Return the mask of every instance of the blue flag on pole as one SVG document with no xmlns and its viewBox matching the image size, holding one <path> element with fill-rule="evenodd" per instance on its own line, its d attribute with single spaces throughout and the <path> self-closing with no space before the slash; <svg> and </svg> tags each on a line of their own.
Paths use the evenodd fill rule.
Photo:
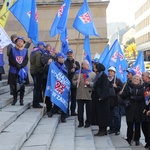
<svg viewBox="0 0 150 150">
<path fill-rule="evenodd" d="M 22 25 L 28 34 L 28 37 L 32 40 L 34 44 L 37 44 L 38 42 L 38 18 L 36 4 L 36 0 L 17 0 L 9 9 L 11 12 L 17 19 Z"/>
<path fill-rule="evenodd" d="M 100 57 L 98 61 L 99 63 L 103 63 L 104 60 L 107 56 L 109 52 L 109 45 L 107 44 Z"/>
<path fill-rule="evenodd" d="M 84 43 L 84 53 L 85 51 L 84 59 L 88 61 L 90 66 L 90 70 L 92 70 L 92 61 L 91 56 L 90 43 L 89 36 L 85 36 Z"/>
<path fill-rule="evenodd" d="M 68 18 L 68 14 L 70 7 L 70 2 L 72 1 L 68 0 L 64 0 L 64 1 L 58 11 L 56 15 L 53 23 L 50 30 L 50 36 L 52 37 L 56 35 L 57 34 L 62 34 L 60 33 L 65 32 L 67 22 Z"/>
<path fill-rule="evenodd" d="M 47 82 L 45 93 L 45 97 L 46 96 L 50 97 L 52 102 L 60 108 L 66 113 L 68 108 L 68 100 L 69 94 L 68 96 L 70 89 L 70 82 L 66 76 L 62 73 L 54 63 L 55 62 L 51 62 L 50 66 L 49 67 L 48 77 Z"/>
<path fill-rule="evenodd" d="M 127 81 L 127 74 L 126 70 L 123 70 L 123 68 L 120 57 L 119 58 L 119 54 L 117 57 L 116 70 L 116 75 L 123 83 Z"/>
<path fill-rule="evenodd" d="M 67 24 L 69 12 L 71 1 L 72 0 L 67 0 L 66 3 L 64 10 L 61 17 L 60 18 L 59 22 L 57 27 L 60 31 L 65 32 Z"/>
<path fill-rule="evenodd" d="M 123 52 L 119 43 L 117 39 L 116 39 L 109 51 L 108 55 L 107 56 L 104 60 L 103 63 L 107 70 L 110 66 L 112 66 L 116 67 L 117 65 L 117 56 L 119 56 L 121 65 L 122 65 L 122 69 L 125 70 L 127 69 L 128 65 Z"/>
<path fill-rule="evenodd" d="M 98 36 L 98 34 L 95 27 L 92 17 L 87 1 L 88 0 L 84 0 L 84 2 L 81 7 L 77 14 L 73 24 L 73 27 L 85 36 L 89 35 Z"/>
<path fill-rule="evenodd" d="M 66 27 L 65 32 L 61 33 L 60 40 L 61 38 L 62 43 L 61 52 L 65 54 L 66 57 L 67 53 L 67 52 L 69 48 L 67 47 L 69 47 L 68 44 L 68 34 L 67 29 Z"/>
<path fill-rule="evenodd" d="M 136 60 L 134 64 L 131 68 L 132 69 L 136 72 L 136 74 L 142 75 L 143 72 L 145 72 L 145 68 L 144 61 L 143 53 L 144 52 L 140 51 Z"/>
</svg>

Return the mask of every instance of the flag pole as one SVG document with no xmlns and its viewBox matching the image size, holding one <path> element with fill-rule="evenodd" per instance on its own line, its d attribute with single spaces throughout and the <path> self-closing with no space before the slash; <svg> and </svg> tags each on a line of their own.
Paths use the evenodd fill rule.
<svg viewBox="0 0 150 150">
<path fill-rule="evenodd" d="M 78 36 L 76 48 L 75 56 L 75 60 L 76 60 L 77 54 L 77 50 L 79 45 L 80 33 L 81 32 L 78 32 Z"/>
<path fill-rule="evenodd" d="M 55 45 L 55 49 L 56 49 L 59 41 L 60 34 L 58 35 L 57 36 L 57 37 Z"/>
<path fill-rule="evenodd" d="M 81 59 L 81 63 L 79 73 L 78 80 L 79 80 L 81 75 L 82 63 L 84 55 L 84 50 L 83 50 Z M 79 86 L 79 81 L 77 84 L 77 89 Z"/>
<path fill-rule="evenodd" d="M 0 15 L 0 19 L 2 19 L 9 10 L 9 8 L 1 17 Z"/>
</svg>

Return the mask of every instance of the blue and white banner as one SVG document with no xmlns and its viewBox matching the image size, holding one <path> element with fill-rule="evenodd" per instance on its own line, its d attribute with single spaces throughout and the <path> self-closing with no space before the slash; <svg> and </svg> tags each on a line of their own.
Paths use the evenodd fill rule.
<svg viewBox="0 0 150 150">
<path fill-rule="evenodd" d="M 68 100 L 70 89 L 70 82 L 66 76 L 64 75 L 62 71 L 58 69 L 58 67 L 53 63 L 55 62 L 51 62 L 50 67 L 49 65 L 49 70 L 48 75 L 46 88 L 45 92 L 45 96 L 46 96 L 50 97 L 52 102 L 59 107 L 66 113 L 68 108 Z"/>
</svg>

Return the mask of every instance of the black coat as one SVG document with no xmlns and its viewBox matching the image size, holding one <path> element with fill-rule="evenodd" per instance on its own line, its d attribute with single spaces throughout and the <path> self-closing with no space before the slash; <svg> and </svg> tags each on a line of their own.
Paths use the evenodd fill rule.
<svg viewBox="0 0 150 150">
<path fill-rule="evenodd" d="M 73 60 L 65 59 L 67 60 L 63 63 L 66 65 L 68 72 L 68 79 L 69 79 L 71 83 L 71 87 L 74 88 L 75 88 L 77 87 L 73 85 L 72 82 L 73 74 L 74 76 L 75 72 L 71 72 L 71 70 L 73 67 L 74 62 L 76 65 L 75 71 L 79 70 L 80 69 L 80 65 L 79 62 L 74 60 L 73 58 Z"/>
<path fill-rule="evenodd" d="M 92 123 L 93 125 L 97 125 L 101 127 L 105 127 L 109 126 L 110 120 L 110 106 L 108 98 L 109 82 L 107 78 L 107 75 L 103 72 L 101 76 L 98 78 L 93 87 L 92 93 L 91 98 L 92 96 Z M 102 100 L 99 100 L 100 99 Z"/>
<path fill-rule="evenodd" d="M 127 122 L 132 122 L 136 121 L 137 122 L 141 122 L 143 117 L 144 100 L 144 86 L 142 85 L 135 85 L 132 83 L 128 83 L 125 88 L 122 94 L 121 93 L 121 97 L 126 101 L 129 101 L 130 103 L 128 109 L 126 109 L 126 118 Z"/>
</svg>

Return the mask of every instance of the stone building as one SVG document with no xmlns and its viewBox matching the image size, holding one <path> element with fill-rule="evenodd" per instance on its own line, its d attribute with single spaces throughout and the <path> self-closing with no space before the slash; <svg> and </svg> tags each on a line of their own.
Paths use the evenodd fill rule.
<svg viewBox="0 0 150 150">
<path fill-rule="evenodd" d="M 106 11 L 107 7 L 109 3 L 109 1 L 94 0 L 88 0 L 88 2 L 97 31 L 99 35 L 98 37 L 90 36 L 90 40 L 92 57 L 94 56 L 96 52 L 101 53 L 104 49 L 105 48 L 107 43 L 108 43 L 107 34 Z M 60 50 L 61 42 L 57 42 L 57 36 L 55 37 L 50 37 L 49 32 L 52 23 L 58 10 L 62 3 L 62 0 L 37 0 L 38 17 L 39 27 L 39 41 L 43 41 L 46 43 L 50 43 L 54 46 L 57 45 L 57 47 L 56 47 L 58 51 Z M 68 33 L 69 47 L 74 50 L 76 55 L 76 59 L 81 62 L 81 57 L 83 50 L 83 48 L 84 36 L 80 34 L 80 37 L 78 31 L 73 28 L 72 25 L 76 15 L 84 0 L 72 0 L 70 9 L 69 13 L 68 24 L 67 23 L 68 29 Z M 8 21 L 5 27 L 5 30 L 9 36 L 12 34 L 16 33 L 18 35 L 24 36 L 26 40 L 28 40 L 27 35 L 27 34 L 24 29 L 21 25 L 11 13 L 8 20 Z M 33 45 L 32 44 L 29 50 L 29 54 L 31 53 L 30 52 L 33 47 Z M 5 66 L 5 67 L 7 71 L 7 66 Z M 3 5 L 1 4 L 0 8 Z M 7 60 L 7 58 L 4 59 Z"/>
</svg>

